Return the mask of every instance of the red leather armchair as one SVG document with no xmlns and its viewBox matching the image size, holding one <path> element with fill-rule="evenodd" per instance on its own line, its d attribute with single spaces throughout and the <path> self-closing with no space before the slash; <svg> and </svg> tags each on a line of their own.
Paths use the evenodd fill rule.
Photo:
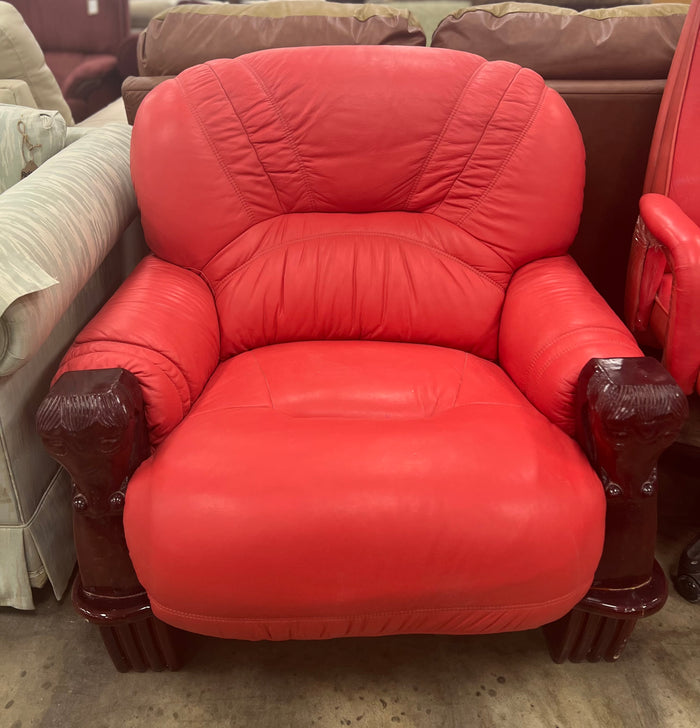
<svg viewBox="0 0 700 728">
<path fill-rule="evenodd" d="M 120 97 L 122 77 L 117 67 L 121 44 L 129 37 L 129 0 L 63 0 L 59 3 L 52 0 L 9 0 L 19 11 L 43 50 L 47 64 L 53 73 L 77 123 Z"/>
<path fill-rule="evenodd" d="M 132 171 L 150 254 L 69 349 L 37 419 L 44 443 L 74 477 L 75 534 L 81 572 L 72 596 L 79 612 L 98 626 L 119 670 L 176 667 L 168 626 L 238 639 L 313 639 L 405 633 L 483 633 L 546 627 L 554 660 L 617 660 L 637 618 L 657 611 L 666 599 L 665 580 L 654 561 L 656 458 L 676 435 L 688 403 L 658 361 L 643 358 L 632 336 L 566 254 L 580 215 L 584 171 L 581 136 L 563 100 L 532 71 L 459 52 L 423 48 L 358 46 L 275 49 L 193 67 L 149 93 L 136 118 L 132 144 Z"/>
<path fill-rule="evenodd" d="M 700 46 L 700 4 L 696 0 L 691 7 L 673 61 L 660 109 L 649 159 L 639 217 L 634 236 L 627 275 L 625 316 L 629 326 L 641 342 L 662 351 L 663 363 L 687 395 L 700 393 L 700 142 L 697 131 L 700 120 L 700 62 L 697 51 Z M 700 601 L 700 540 L 687 549 L 682 559 L 676 584 L 680 592 L 691 601 Z"/>
</svg>

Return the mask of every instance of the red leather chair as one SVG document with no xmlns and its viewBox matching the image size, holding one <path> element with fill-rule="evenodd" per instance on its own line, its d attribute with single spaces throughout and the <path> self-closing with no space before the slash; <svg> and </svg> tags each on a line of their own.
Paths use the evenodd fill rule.
<svg viewBox="0 0 700 728">
<path fill-rule="evenodd" d="M 193 67 L 149 93 L 136 118 L 132 144 L 132 171 L 150 254 L 69 349 L 37 419 L 45 444 L 74 477 L 75 533 L 81 573 L 73 592 L 75 607 L 99 628 L 119 670 L 175 667 L 169 627 L 237 639 L 313 639 L 405 633 L 488 633 L 545 626 L 554 660 L 617 659 L 637 619 L 663 606 L 666 580 L 654 561 L 656 458 L 677 434 L 687 401 L 658 361 L 643 358 L 632 336 L 566 254 L 580 215 L 584 174 L 582 138 L 563 100 L 532 71 L 450 50 L 384 46 L 273 49 Z"/>
<path fill-rule="evenodd" d="M 673 60 L 658 117 L 648 163 L 640 212 L 631 250 L 627 280 L 625 314 L 629 326 L 641 342 L 662 351 L 662 361 L 687 395 L 700 393 L 700 139 L 697 134 L 700 120 L 700 1 L 695 0 L 690 10 Z M 691 601 L 700 601 L 700 540 L 689 548 L 682 559 L 676 584 L 682 594 Z"/>
</svg>

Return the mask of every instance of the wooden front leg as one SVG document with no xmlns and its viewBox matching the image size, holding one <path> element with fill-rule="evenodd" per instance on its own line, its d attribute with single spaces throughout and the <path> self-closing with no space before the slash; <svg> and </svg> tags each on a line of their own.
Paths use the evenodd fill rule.
<svg viewBox="0 0 700 728">
<path fill-rule="evenodd" d="M 55 384 L 40 406 L 37 415 L 37 428 L 47 451 L 71 474 L 74 533 L 80 575 L 73 586 L 73 604 L 80 614 L 99 627 L 106 646 L 118 671 L 176 668 L 178 663 L 169 634 L 171 630 L 153 616 L 148 598 L 135 573 L 128 553 L 123 526 L 123 511 L 128 481 L 138 465 L 150 454 L 141 391 L 137 380 L 130 372 L 120 369 L 67 372 Z"/>
<path fill-rule="evenodd" d="M 659 456 L 676 438 L 688 414 L 687 399 L 675 382 L 658 361 L 648 357 L 617 359 L 592 359 L 580 374 L 577 392 L 577 437 L 601 480 L 607 500 L 605 539 L 602 556 L 590 591 L 571 613 L 544 629 L 554 661 L 613 661 L 618 659 L 638 619 L 656 613 L 665 603 L 667 595 L 666 579 L 654 556 L 657 522 L 657 464 Z"/>
</svg>

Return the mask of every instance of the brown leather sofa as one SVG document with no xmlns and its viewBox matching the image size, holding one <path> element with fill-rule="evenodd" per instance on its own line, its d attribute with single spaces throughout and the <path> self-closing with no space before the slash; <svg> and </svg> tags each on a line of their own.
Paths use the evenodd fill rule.
<svg viewBox="0 0 700 728">
<path fill-rule="evenodd" d="M 635 225 L 649 147 L 668 71 L 688 8 L 685 4 L 637 5 L 579 12 L 565 8 L 523 3 L 500 3 L 463 9 L 445 17 L 434 32 L 431 45 L 472 52 L 492 60 L 507 60 L 535 69 L 567 102 L 581 129 L 587 153 L 587 174 L 583 211 L 579 231 L 570 252 L 599 291 L 620 316 L 624 306 L 624 283 L 631 237 Z"/>
<path fill-rule="evenodd" d="M 138 39 L 138 62 L 139 76 L 126 78 L 122 88 L 128 119 L 132 124 L 141 101 L 154 86 L 194 65 L 217 58 L 234 58 L 240 55 L 263 49 L 310 45 L 370 45 L 387 44 L 424 46 L 427 39 L 420 25 L 409 11 L 382 5 L 352 5 L 301 0 L 292 2 L 269 2 L 246 5 L 214 4 L 186 4 L 173 7 L 154 17 Z"/>
</svg>

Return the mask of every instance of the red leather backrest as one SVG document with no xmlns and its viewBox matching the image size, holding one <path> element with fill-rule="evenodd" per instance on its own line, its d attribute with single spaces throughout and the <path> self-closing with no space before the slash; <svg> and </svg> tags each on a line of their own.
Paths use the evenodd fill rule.
<svg viewBox="0 0 700 728">
<path fill-rule="evenodd" d="M 147 239 L 154 253 L 173 263 L 201 271 L 213 289 L 219 310 L 224 356 L 268 343 L 306 338 L 369 338 L 441 343 L 495 358 L 499 311 L 512 271 L 533 259 L 565 252 L 575 233 L 583 197 L 583 148 L 577 126 L 563 101 L 533 72 L 505 62 L 489 63 L 471 54 L 439 49 L 358 46 L 292 48 L 266 51 L 194 67 L 154 89 L 137 114 L 132 141 L 132 171 Z"/>
<path fill-rule="evenodd" d="M 692 5 L 682 31 L 669 74 L 657 121 L 649 157 L 644 188 L 644 192 L 653 192 L 670 196 L 696 223 L 700 224 L 700 138 L 698 131 L 700 121 L 700 2 L 696 1 Z"/>
</svg>

